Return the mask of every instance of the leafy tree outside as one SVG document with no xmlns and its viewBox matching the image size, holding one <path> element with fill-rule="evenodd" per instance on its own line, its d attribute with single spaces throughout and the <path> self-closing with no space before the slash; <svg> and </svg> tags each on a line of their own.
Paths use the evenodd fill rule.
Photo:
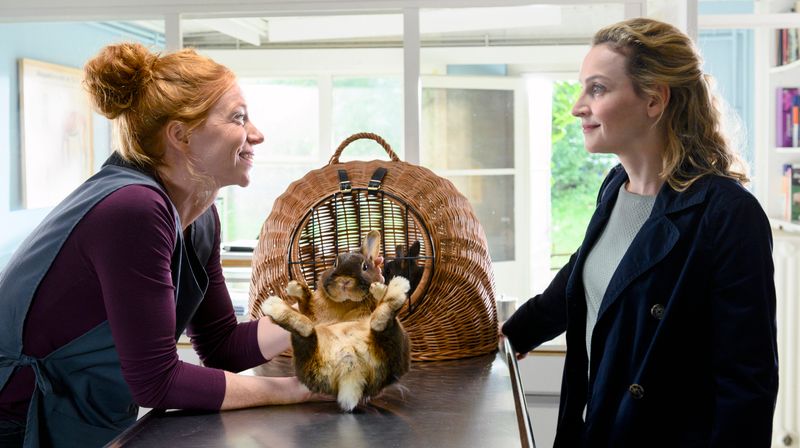
<svg viewBox="0 0 800 448">
<path fill-rule="evenodd" d="M 554 85 L 552 116 L 551 196 L 551 217 L 552 221 L 551 242 L 551 269 L 557 270 L 567 263 L 570 255 L 576 251 L 582 240 L 587 226 L 595 207 L 597 192 L 606 174 L 617 162 L 616 156 L 608 154 L 590 154 L 585 149 L 580 120 L 571 114 L 572 108 L 579 95 L 581 87 L 577 82 L 559 82 Z"/>
</svg>

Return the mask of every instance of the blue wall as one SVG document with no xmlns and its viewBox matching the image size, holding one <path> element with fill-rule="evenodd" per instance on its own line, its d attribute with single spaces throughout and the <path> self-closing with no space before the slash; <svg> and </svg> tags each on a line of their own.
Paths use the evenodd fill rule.
<svg viewBox="0 0 800 448">
<path fill-rule="evenodd" d="M 40 222 L 51 209 L 21 209 L 20 174 L 20 153 L 18 59 L 27 58 L 73 67 L 80 68 L 105 45 L 113 42 L 137 40 L 149 45 L 162 43 L 156 35 L 148 42 L 147 36 L 111 23 L 4 23 L 0 24 L 0 269 L 4 267 L 13 252 L 34 227 Z M 94 130 L 95 165 L 100 165 L 108 154 L 109 140 L 109 125 L 105 118 L 95 115 Z"/>
</svg>

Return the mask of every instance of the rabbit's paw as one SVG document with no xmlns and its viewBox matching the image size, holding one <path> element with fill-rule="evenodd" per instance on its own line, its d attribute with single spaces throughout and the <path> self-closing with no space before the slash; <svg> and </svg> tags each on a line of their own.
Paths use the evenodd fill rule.
<svg viewBox="0 0 800 448">
<path fill-rule="evenodd" d="M 304 337 L 308 337 L 314 330 L 313 323 L 305 316 L 288 306 L 283 300 L 276 296 L 270 296 L 262 306 L 262 311 L 273 320 L 276 324 L 290 332 L 294 332 Z"/>
<path fill-rule="evenodd" d="M 370 292 L 375 299 L 379 301 L 383 298 L 386 293 L 387 289 L 387 285 L 380 282 L 373 282 L 370 286 Z"/>
<path fill-rule="evenodd" d="M 396 317 L 397 313 L 402 307 L 407 299 L 406 295 L 401 288 L 393 293 L 391 283 L 385 294 L 371 315 L 370 322 L 370 326 L 371 330 L 378 332 L 384 331 L 392 320 Z M 408 287 L 408 282 L 404 278 L 406 288 Z"/>
<path fill-rule="evenodd" d="M 389 282 L 388 287 L 386 293 L 387 296 L 403 296 L 403 298 L 410 288 L 410 284 L 408 280 L 401 276 L 396 276 Z"/>
<path fill-rule="evenodd" d="M 293 280 L 288 283 L 286 289 L 286 293 L 290 296 L 300 298 L 304 297 L 304 290 L 298 281 Z"/>
<path fill-rule="evenodd" d="M 279 321 L 285 321 L 287 313 L 289 312 L 289 308 L 283 300 L 276 296 L 270 296 L 263 303 L 261 308 L 264 315 L 269 316 L 274 322 L 279 323 Z"/>
</svg>

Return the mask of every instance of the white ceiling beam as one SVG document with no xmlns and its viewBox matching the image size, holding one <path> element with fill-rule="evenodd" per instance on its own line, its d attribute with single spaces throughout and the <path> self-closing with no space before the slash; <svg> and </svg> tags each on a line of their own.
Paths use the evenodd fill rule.
<svg viewBox="0 0 800 448">
<path fill-rule="evenodd" d="M 306 17 L 294 17 L 272 18 L 268 19 L 268 42 L 285 42 L 327 39 L 355 38 L 385 36 L 400 36 L 403 32 L 403 16 L 399 14 L 383 14 L 379 15 L 361 15 Z"/>
<path fill-rule="evenodd" d="M 423 34 L 484 31 L 561 25 L 561 6 L 529 5 L 518 7 L 468 8 L 450 9 L 435 9 L 418 11 L 419 32 Z M 270 42 L 284 42 L 350 38 L 404 36 L 404 16 L 399 14 L 387 14 L 383 15 L 363 15 L 269 18 L 268 38 Z"/>
<path fill-rule="evenodd" d="M 523 28 L 543 26 L 556 26 L 561 25 L 561 7 L 549 5 L 529 5 L 516 7 L 467 8 L 451 9 L 423 10 L 420 14 L 420 33 L 438 33 Z"/>
<path fill-rule="evenodd" d="M 356 73 L 384 76 L 402 76 L 404 68 L 404 48 L 381 48 L 377 49 L 277 49 L 263 50 L 257 49 L 245 51 L 202 49 L 202 53 L 231 68 L 240 76 L 248 77 L 269 76 L 315 76 L 321 73 L 336 75 L 352 75 Z M 535 72 L 548 71 L 562 71 L 577 72 L 581 61 L 590 47 L 585 45 L 520 46 L 508 47 L 474 47 L 436 48 L 426 47 L 420 49 L 420 72 L 430 74 L 432 66 L 443 66 L 449 64 L 507 64 L 526 67 L 525 71 Z"/>
<path fill-rule="evenodd" d="M 252 45 L 257 46 L 261 46 L 261 37 L 264 33 L 243 20 L 237 19 L 192 19 L 191 22 L 208 28 Z"/>
</svg>

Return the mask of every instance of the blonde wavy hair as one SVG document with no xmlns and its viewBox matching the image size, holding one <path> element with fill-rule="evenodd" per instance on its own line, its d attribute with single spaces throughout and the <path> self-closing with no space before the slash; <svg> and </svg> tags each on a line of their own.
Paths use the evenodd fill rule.
<svg viewBox="0 0 800 448">
<path fill-rule="evenodd" d="M 744 183 L 748 182 L 746 164 L 732 148 L 723 130 L 720 102 L 713 93 L 711 77 L 701 71 L 702 60 L 689 37 L 671 25 L 651 19 L 637 18 L 620 22 L 603 28 L 594 35 L 592 46 L 606 44 L 627 58 L 627 71 L 638 95 L 658 96 L 658 86 L 668 86 L 670 93 L 669 101 L 660 119 L 666 130 L 666 147 L 662 157 L 662 170 L 660 174 L 671 187 L 678 191 L 684 191 L 697 180 L 706 175 L 719 175 Z"/>
<path fill-rule="evenodd" d="M 185 123 L 189 134 L 204 123 L 212 107 L 236 82 L 234 74 L 226 67 L 190 49 L 186 49 L 163 55 L 153 53 L 139 43 L 120 43 L 106 46 L 84 66 L 84 87 L 89 93 L 95 108 L 114 123 L 114 148 L 128 161 L 155 173 L 157 168 L 163 165 L 165 147 L 160 130 L 173 119 Z"/>
</svg>

